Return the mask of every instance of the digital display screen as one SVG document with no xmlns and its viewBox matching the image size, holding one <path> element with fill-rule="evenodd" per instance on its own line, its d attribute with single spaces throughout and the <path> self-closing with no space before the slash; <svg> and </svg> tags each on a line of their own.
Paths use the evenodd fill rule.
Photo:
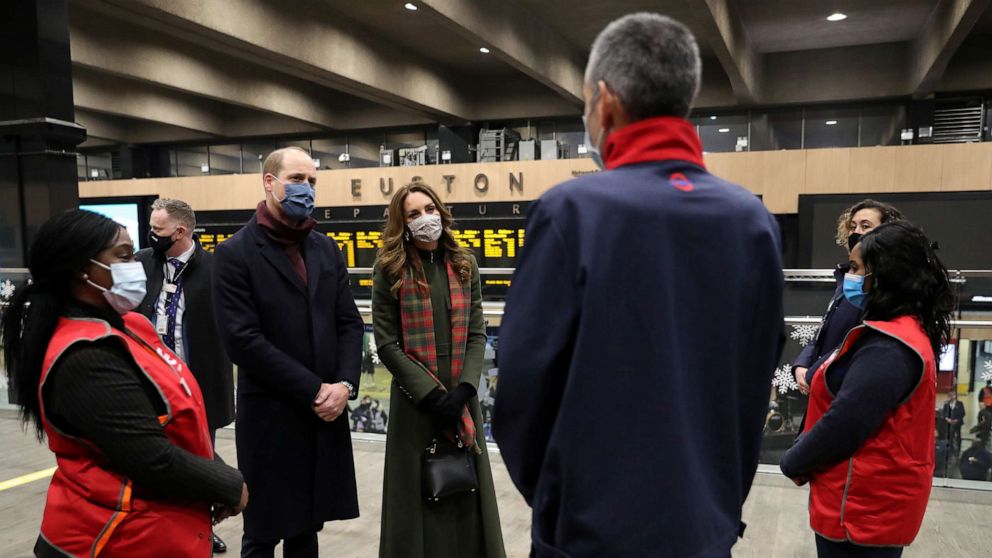
<svg viewBox="0 0 992 558">
<path fill-rule="evenodd" d="M 108 203 L 106 204 L 82 204 L 78 208 L 101 214 L 124 226 L 127 230 L 135 246 L 136 251 L 144 247 L 145 241 L 139 233 L 139 204 L 135 203 Z"/>
<path fill-rule="evenodd" d="M 470 249 L 481 268 L 515 268 L 525 240 L 526 223 L 522 206 L 527 204 L 491 203 L 484 206 L 473 204 L 449 206 L 456 220 L 455 238 L 460 244 Z M 315 229 L 336 241 L 349 268 L 370 268 L 374 265 L 377 253 L 381 246 L 384 220 L 370 219 L 365 215 L 383 215 L 385 207 L 363 207 L 359 213 L 349 208 L 335 208 L 328 210 L 335 218 L 318 221 Z M 202 246 L 209 251 L 235 234 L 251 217 L 251 212 L 199 212 L 197 231 Z M 498 298 L 504 294 L 510 283 L 510 276 L 482 275 L 483 291 L 488 298 Z M 371 275 L 353 275 L 353 286 L 356 296 L 366 297 L 371 295 Z M 363 214 L 363 219 L 349 219 L 348 216 Z M 318 209 L 314 216 L 323 216 L 322 210 Z M 221 220 L 228 223 L 215 223 Z"/>
<path fill-rule="evenodd" d="M 891 204 L 901 211 L 904 217 L 920 226 L 929 238 L 939 244 L 938 255 L 948 269 L 992 269 L 992 251 L 974 248 L 992 245 L 992 227 L 987 225 L 992 214 L 992 192 L 925 192 L 927 193 L 801 195 L 799 200 L 800 238 L 799 253 L 803 256 L 798 263 L 799 267 L 832 269 L 837 263 L 847 260 L 846 248 L 834 244 L 838 216 L 847 208 L 864 199 L 869 198 Z"/>
<path fill-rule="evenodd" d="M 953 344 L 949 344 L 942 347 L 937 370 L 953 372 L 955 370 L 956 358 L 956 345 Z"/>
</svg>

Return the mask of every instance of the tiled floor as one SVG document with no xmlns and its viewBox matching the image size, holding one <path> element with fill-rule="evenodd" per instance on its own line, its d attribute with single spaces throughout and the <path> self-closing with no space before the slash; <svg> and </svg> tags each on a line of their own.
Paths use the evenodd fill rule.
<svg viewBox="0 0 992 558">
<path fill-rule="evenodd" d="M 759 474 L 745 509 L 745 520 L 749 525 L 745 538 L 733 549 L 736 558 L 783 558 L 815 556 L 813 540 L 807 525 L 806 489 L 797 488 L 777 474 Z M 992 494 L 950 489 L 934 489 L 923 529 L 915 544 L 904 553 L 905 557 L 980 558 L 992 556 Z M 382 472 L 383 443 L 355 441 L 355 454 L 362 517 L 353 521 L 329 523 L 320 536 L 322 556 L 367 558 L 377 555 Z M 38 531 L 48 480 L 40 480 L 0 492 L 0 558 L 29 557 Z M 26 434 L 10 412 L 1 412 L 0 420 L 0 482 L 53 466 L 54 460 L 46 447 L 37 443 L 31 434 Z M 530 511 L 512 485 L 498 455 L 493 455 L 494 473 L 507 552 L 512 557 L 526 557 L 529 550 Z M 217 532 L 229 545 L 228 556 L 239 556 L 241 521 L 235 517 L 221 525 Z M 231 463 L 235 457 L 233 431 L 222 431 L 218 440 L 219 452 Z"/>
</svg>

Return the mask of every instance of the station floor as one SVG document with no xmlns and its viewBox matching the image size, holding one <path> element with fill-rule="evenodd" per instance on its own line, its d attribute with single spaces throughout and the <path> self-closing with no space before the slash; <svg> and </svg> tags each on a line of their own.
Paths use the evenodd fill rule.
<svg viewBox="0 0 992 558">
<path fill-rule="evenodd" d="M 0 558 L 29 558 L 38 532 L 50 470 L 54 465 L 54 459 L 46 447 L 37 443 L 32 435 L 26 434 L 13 412 L 0 410 Z M 745 537 L 733 550 L 734 558 L 786 558 L 815 556 L 812 534 L 809 530 L 806 506 L 807 490 L 796 487 L 779 474 L 758 473 L 744 512 L 744 519 L 749 525 Z M 979 558 L 992 556 L 992 493 L 935 487 L 921 533 L 914 544 L 905 551 L 904 557 Z M 320 536 L 321 556 L 340 558 L 377 556 L 384 443 L 356 440 L 354 448 L 362 517 L 353 521 L 328 523 Z M 514 488 L 498 455 L 492 456 L 506 550 L 511 558 L 526 557 L 529 551 L 530 510 Z M 220 525 L 216 531 L 229 545 L 227 556 L 240 556 L 241 518 L 233 518 Z M 218 450 L 229 463 L 235 462 L 233 430 L 222 430 L 218 438 Z"/>
</svg>

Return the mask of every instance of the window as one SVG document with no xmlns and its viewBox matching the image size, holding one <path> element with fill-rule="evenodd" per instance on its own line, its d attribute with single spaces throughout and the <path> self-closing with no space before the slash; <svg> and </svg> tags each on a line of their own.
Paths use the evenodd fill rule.
<svg viewBox="0 0 992 558">
<path fill-rule="evenodd" d="M 860 110 L 855 108 L 826 108 L 824 109 L 807 109 L 805 113 L 804 142 L 804 148 L 858 147 Z"/>
<path fill-rule="evenodd" d="M 228 145 L 217 145 L 209 147 L 209 174 L 213 175 L 230 174 L 237 174 L 242 173 L 242 161 L 241 148 L 240 144 L 230 144 Z"/>
<path fill-rule="evenodd" d="M 861 119 L 859 145 L 863 147 L 886 145 L 897 145 L 901 144 L 900 135 L 901 130 L 906 127 L 905 123 L 906 119 L 904 106 L 900 105 L 884 106 L 865 107 L 861 113 Z"/>
<path fill-rule="evenodd" d="M 802 148 L 803 114 L 801 109 L 790 109 L 751 113 L 751 132 L 749 149 L 753 151 L 764 150 L 798 149 Z"/>
<path fill-rule="evenodd" d="M 746 113 L 738 115 L 703 115 L 690 119 L 697 127 L 704 152 L 725 152 L 748 151 L 749 135 L 748 117 Z"/>
<path fill-rule="evenodd" d="M 205 146 L 197 147 L 186 147 L 176 150 L 177 160 L 177 176 L 201 176 L 209 174 L 210 170 L 208 152 Z"/>
</svg>

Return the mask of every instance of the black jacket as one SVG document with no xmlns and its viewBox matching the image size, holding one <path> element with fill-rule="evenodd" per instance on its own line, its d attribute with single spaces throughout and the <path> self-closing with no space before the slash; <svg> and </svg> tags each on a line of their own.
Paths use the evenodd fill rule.
<svg viewBox="0 0 992 558">
<path fill-rule="evenodd" d="M 959 466 L 963 480 L 978 480 L 985 481 L 989 479 L 989 473 L 992 468 L 992 454 L 983 447 L 973 447 L 962 452 L 959 461 Z M 970 461 L 974 457 L 974 462 Z"/>
<path fill-rule="evenodd" d="M 814 371 L 813 364 L 818 360 L 832 351 L 840 345 L 849 330 L 859 323 L 861 311 L 847 300 L 843 292 L 843 282 L 845 273 L 849 270 L 849 264 L 839 264 L 834 272 L 836 287 L 813 342 L 807 345 L 793 362 L 793 367 L 803 367 L 808 369 L 806 376 L 807 384 L 811 381 Z"/>
<path fill-rule="evenodd" d="M 194 238 L 197 247 L 182 274 L 183 291 L 185 298 L 185 311 L 182 319 L 184 354 L 189 368 L 196 378 L 202 391 L 210 428 L 217 429 L 231 423 L 235 417 L 233 367 L 221 341 L 214 315 L 211 284 L 212 266 L 212 255 L 200 246 L 198 239 Z M 163 267 L 166 259 L 162 256 L 156 256 L 150 248 L 138 252 L 136 257 L 143 265 L 147 278 L 147 294 L 141 304 L 136 310 L 156 324 L 155 307 L 160 295 L 164 280 Z"/>
<path fill-rule="evenodd" d="M 229 240 L 217 246 L 214 262 L 214 300 L 222 338 L 233 361 L 238 365 L 237 449 L 238 463 L 248 485 L 252 502 L 245 511 L 245 533 L 257 539 L 280 539 L 318 529 L 325 521 L 358 517 L 358 503 L 349 425 L 346 414 L 331 422 L 321 421 L 311 406 L 322 382 L 331 383 L 346 380 L 359 386 L 364 326 L 350 290 L 347 265 L 335 241 L 313 230 L 303 243 L 302 253 L 309 281 L 305 286 L 282 247 L 269 238 L 254 218 Z"/>
<path fill-rule="evenodd" d="M 955 401 L 952 407 L 950 400 L 944 403 L 941 411 L 941 415 L 943 418 L 961 421 L 965 418 L 966 412 L 963 403 L 960 401 Z M 963 422 L 959 422 L 956 426 L 960 428 Z"/>
</svg>

